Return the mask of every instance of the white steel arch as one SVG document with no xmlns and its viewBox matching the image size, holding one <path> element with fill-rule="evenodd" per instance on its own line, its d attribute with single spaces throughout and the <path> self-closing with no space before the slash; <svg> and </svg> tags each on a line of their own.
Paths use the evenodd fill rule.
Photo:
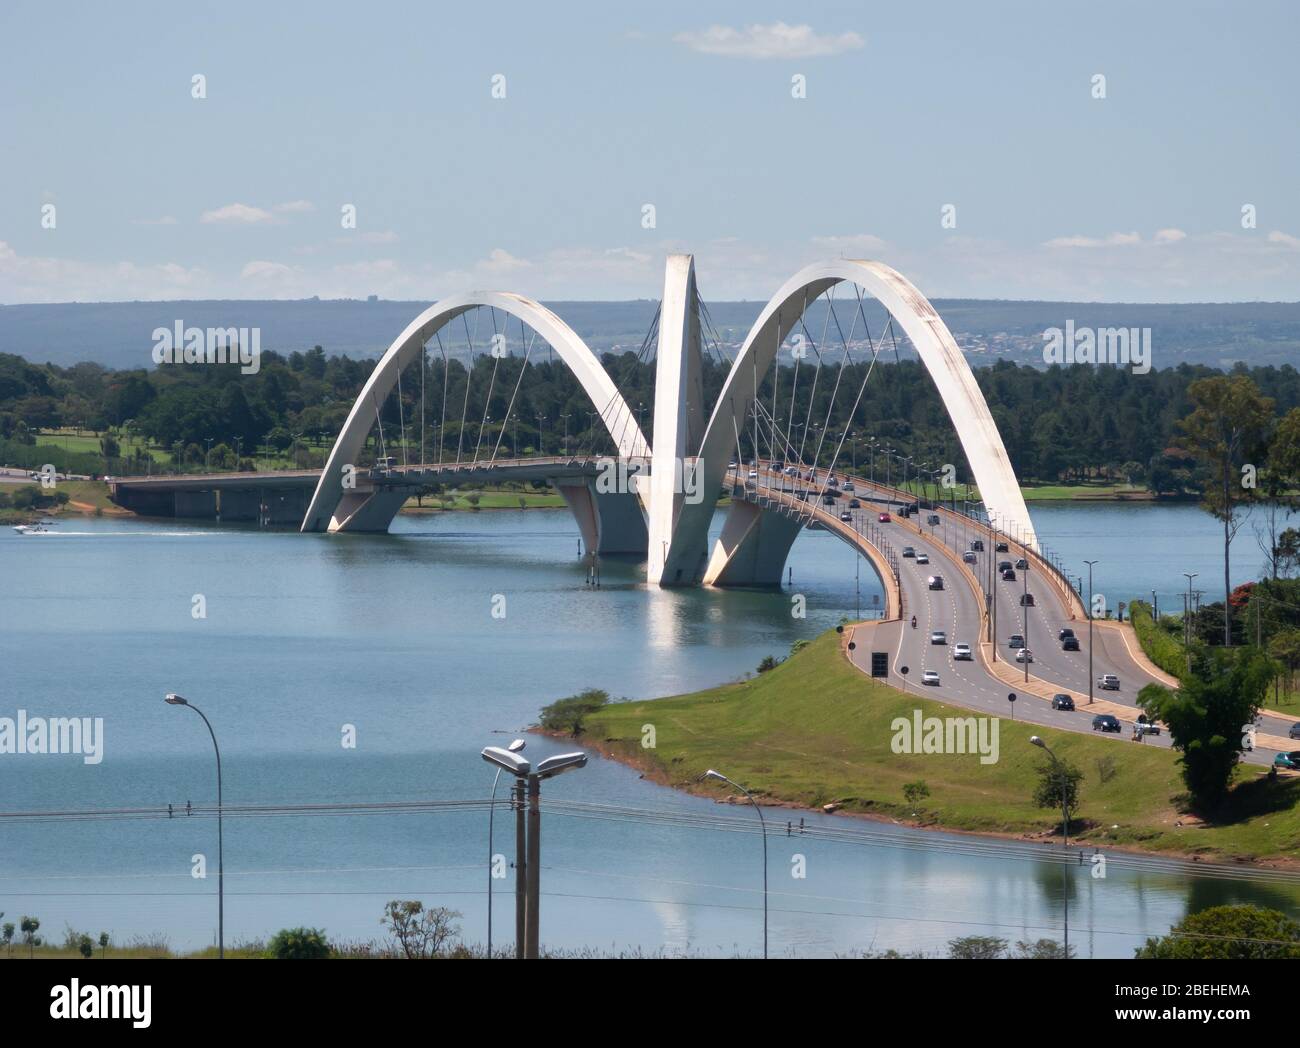
<svg viewBox="0 0 1300 1048">
<path fill-rule="evenodd" d="M 862 287 L 888 310 L 910 339 L 937 388 L 956 431 L 986 507 L 1004 531 L 1014 531 L 1032 547 L 1038 546 L 1034 528 L 999 432 L 967 362 L 940 316 L 917 288 L 892 268 L 878 261 L 838 259 L 811 264 L 793 275 L 770 300 L 750 331 L 722 389 L 702 441 L 696 461 L 704 491 L 713 492 L 720 489 L 739 429 L 744 429 L 756 382 L 765 375 L 785 338 L 797 324 L 806 307 L 835 284 L 848 281 Z M 699 505 L 682 505 L 671 544 L 657 581 L 667 584 L 694 584 L 703 578 L 707 556 L 707 533 L 714 506 L 711 499 Z"/>
<path fill-rule="evenodd" d="M 585 342 L 557 315 L 534 300 L 509 292 L 471 292 L 441 300 L 415 318 L 389 347 L 363 387 L 334 444 L 300 528 L 301 532 L 327 530 L 343 494 L 343 468 L 355 464 L 375 420 L 376 410 L 396 384 L 398 374 L 419 355 L 423 346 L 446 324 L 476 306 L 495 308 L 524 322 L 546 341 L 567 365 L 587 393 L 623 458 L 648 458 L 649 447 L 636 420 L 610 376 Z"/>
</svg>

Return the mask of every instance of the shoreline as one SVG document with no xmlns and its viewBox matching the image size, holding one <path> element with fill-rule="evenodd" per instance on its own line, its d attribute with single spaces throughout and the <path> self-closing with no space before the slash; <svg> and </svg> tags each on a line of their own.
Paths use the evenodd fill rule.
<svg viewBox="0 0 1300 1048">
<path fill-rule="evenodd" d="M 806 812 L 824 816 L 845 817 L 917 830 L 1004 841 L 1015 841 L 1045 845 L 1059 840 L 1059 835 L 1049 831 L 1037 835 L 1005 831 L 973 830 L 933 823 L 914 822 L 872 812 L 854 811 L 838 808 L 831 812 L 790 800 L 766 796 L 757 800 L 762 808 Z M 579 745 L 639 773 L 641 779 L 723 805 L 736 807 L 735 794 L 720 799 L 717 794 L 689 781 L 673 782 L 668 774 L 653 765 L 638 760 L 603 741 L 584 736 L 575 737 L 563 732 L 549 731 L 533 724 L 525 732 Z M 1087 847 L 1096 852 L 1119 852 L 1154 859 L 1173 859 L 1190 865 L 1300 872 L 1300 858 L 1242 858 L 1235 861 L 1210 860 L 1186 851 L 1144 849 L 1127 845 L 1095 845 L 1087 843 L 1070 847 Z"/>
</svg>

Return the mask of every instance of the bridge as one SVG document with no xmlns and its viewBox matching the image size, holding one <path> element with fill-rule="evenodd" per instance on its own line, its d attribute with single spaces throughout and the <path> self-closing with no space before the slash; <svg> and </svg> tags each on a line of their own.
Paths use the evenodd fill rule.
<svg viewBox="0 0 1300 1048">
<path fill-rule="evenodd" d="M 668 258 L 662 300 L 646 345 L 656 352 L 652 439 L 600 360 L 562 319 L 534 300 L 503 292 L 475 292 L 443 300 L 416 317 L 383 354 L 354 403 L 322 470 L 114 478 L 113 499 L 139 513 L 295 526 L 302 532 L 385 532 L 411 494 L 427 488 L 538 481 L 561 493 L 575 519 L 588 557 L 625 553 L 645 557 L 647 584 L 663 586 L 779 586 L 790 548 L 802 529 L 824 529 L 869 561 L 884 586 L 882 616 L 846 632 L 846 655 L 863 670 L 906 689 L 931 672 L 935 698 L 1074 730 L 1088 730 L 1094 715 L 1107 712 L 1129 726 L 1137 720 L 1136 694 L 1146 682 L 1174 683 L 1141 654 L 1128 628 L 1093 620 L 1058 558 L 1039 542 L 990 411 L 950 331 L 918 289 L 883 262 L 836 259 L 794 273 L 767 303 L 737 352 L 711 408 L 704 403 L 703 355 L 711 325 L 698 292 L 692 256 Z M 902 333 L 920 356 L 949 416 L 980 497 L 960 499 L 950 482 L 928 499 L 907 485 L 910 460 L 884 453 L 887 471 L 898 460 L 904 486 L 868 474 L 841 461 L 848 427 L 838 437 L 811 416 L 817 399 L 810 394 L 805 419 L 793 419 L 801 359 L 796 338 L 817 358 L 810 384 L 816 393 L 832 328 L 841 352 L 830 403 L 843 392 L 854 419 L 878 357 Z M 577 378 L 612 450 L 558 455 L 502 454 L 506 428 L 489 426 L 491 405 L 504 402 L 504 419 L 513 412 L 538 338 Z M 448 401 L 450 361 L 442 333 L 460 320 L 474 361 L 474 335 L 466 317 L 487 310 L 491 314 L 491 378 L 481 419 L 469 418 L 469 376 L 460 408 Z M 426 462 L 425 381 L 430 343 L 437 344 L 444 365 L 436 460 Z M 499 364 L 513 350 L 498 317 L 517 320 L 524 365 L 493 401 Z M 1261 720 L 1259 748 L 1245 759 L 1266 763 L 1268 748 L 1285 749 L 1292 718 L 1269 714 Z M 411 463 L 402 375 L 418 367 L 420 428 L 416 461 Z M 863 307 L 864 295 L 885 307 L 887 325 L 873 337 Z M 835 311 L 834 292 L 849 286 L 853 316 L 847 335 Z M 788 412 L 780 404 L 782 352 L 793 361 Z M 826 313 L 820 340 L 809 331 L 803 318 L 818 300 Z M 865 376 L 856 392 L 841 382 L 847 362 L 865 364 Z M 1096 694 L 1095 679 L 1106 672 L 1120 677 L 1120 690 Z M 727 516 L 711 549 L 707 538 L 722 496 Z M 1077 653 L 1057 643 L 1064 628 L 1081 633 Z M 397 433 L 384 429 L 385 404 L 395 396 Z M 1013 582 L 996 569 L 1003 559 L 1016 565 Z M 1032 663 L 1014 661 L 1020 646 L 1034 651 Z M 1149 742 L 1168 746 L 1167 733 Z M 1075 708 L 1059 709 L 1062 694 Z"/>
<path fill-rule="evenodd" d="M 740 459 L 756 464 L 760 458 L 798 465 L 798 474 L 830 480 L 838 466 L 846 434 L 831 446 L 812 413 L 795 425 L 793 387 L 788 420 L 779 418 L 780 354 L 787 347 L 798 384 L 800 356 L 792 335 L 817 356 L 811 388 L 815 395 L 830 336 L 815 339 L 803 321 L 811 305 L 820 301 L 832 317 L 841 352 L 832 401 L 839 395 L 845 362 L 868 364 L 867 378 L 887 344 L 897 353 L 898 332 L 914 346 L 941 396 L 981 494 L 980 513 L 1037 548 L 1031 520 L 996 426 L 968 365 L 942 319 L 915 286 L 881 262 L 838 259 L 812 265 L 793 275 L 768 302 L 741 346 L 711 409 L 704 403 L 703 354 L 710 323 L 698 291 L 692 255 L 673 255 L 667 259 L 663 292 L 654 327 L 655 379 L 652 444 L 613 378 L 582 339 L 555 313 L 531 299 L 507 292 L 473 292 L 441 300 L 415 318 L 382 355 L 354 403 L 321 471 L 158 478 L 122 477 L 111 482 L 114 499 L 140 512 L 300 527 L 301 532 L 384 532 L 414 490 L 431 485 L 540 481 L 560 492 L 575 518 L 589 554 L 627 553 L 646 557 L 648 583 L 666 586 L 774 584 L 801 527 L 825 527 L 861 551 L 887 580 L 888 553 L 823 509 L 824 490 L 795 508 L 792 495 L 765 485 L 761 498 L 736 487 L 719 540 L 710 551 L 708 537 L 717 503 Z M 511 417 L 537 340 L 575 375 L 613 449 L 613 455 L 502 457 L 503 427 L 492 442 L 488 409 L 504 400 L 504 417 Z M 501 357 L 522 349 L 523 365 L 508 398 L 489 387 L 482 419 L 469 418 L 469 382 L 460 410 L 454 459 L 440 436 L 436 462 L 426 462 L 424 382 L 430 345 L 436 343 L 449 370 L 442 333 L 463 325 L 472 361 L 476 350 L 467 316 L 490 312 L 493 386 Z M 410 464 L 402 378 L 417 362 L 420 378 L 420 460 Z M 865 318 L 864 295 L 883 306 L 889 322 L 875 339 Z M 834 293 L 850 287 L 853 317 L 847 336 L 835 311 Z M 399 434 L 384 431 L 384 404 L 396 395 Z M 444 435 L 455 413 L 444 382 L 439 415 Z M 507 345 L 510 319 L 520 324 L 516 347 Z M 805 447 L 814 428 L 821 434 L 814 449 Z M 860 322 L 866 348 L 853 339 Z M 464 442 L 478 423 L 472 450 Z M 856 414 L 866 379 L 852 404 Z M 386 450 L 401 450 L 401 466 Z"/>
</svg>

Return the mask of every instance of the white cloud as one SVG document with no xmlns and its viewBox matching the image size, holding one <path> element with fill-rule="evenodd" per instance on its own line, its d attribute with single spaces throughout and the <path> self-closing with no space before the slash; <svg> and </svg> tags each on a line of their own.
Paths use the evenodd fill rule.
<svg viewBox="0 0 1300 1048">
<path fill-rule="evenodd" d="M 1187 234 L 1183 231 L 1176 228 L 1165 228 L 1157 231 L 1154 236 L 1154 242 L 1162 244 L 1174 243 L 1187 239 Z"/>
<path fill-rule="evenodd" d="M 1268 242 L 1285 246 L 1291 248 L 1300 249 L 1300 237 L 1275 230 L 1270 232 L 1267 237 Z"/>
<path fill-rule="evenodd" d="M 1137 232 L 1123 233 L 1116 232 L 1110 234 L 1103 238 L 1097 238 L 1078 235 L 1054 238 L 1047 241 L 1045 246 L 1050 247 L 1073 248 L 1088 248 L 1135 245 L 1141 243 L 1141 238 Z"/>
<path fill-rule="evenodd" d="M 812 238 L 813 245 L 824 251 L 828 255 L 849 258 L 868 258 L 881 254 L 886 248 L 886 242 L 879 237 L 869 234 L 820 236 Z"/>
<path fill-rule="evenodd" d="M 296 275 L 298 271 L 287 265 L 266 260 L 253 260 L 243 266 L 240 273 L 241 279 L 257 281 L 282 281 Z"/>
<path fill-rule="evenodd" d="M 864 47 L 864 39 L 855 32 L 849 31 L 837 34 L 818 34 L 808 25 L 791 26 L 783 22 L 776 22 L 769 25 L 754 24 L 741 29 L 716 25 L 704 30 L 676 33 L 674 39 L 677 43 L 704 54 L 756 59 L 789 59 L 830 56 Z"/>
<path fill-rule="evenodd" d="M 254 224 L 272 221 L 273 215 L 264 209 L 240 203 L 233 203 L 216 209 L 203 212 L 200 217 L 200 222 L 207 224 Z"/>
<path fill-rule="evenodd" d="M 33 303 L 40 302 L 148 300 L 199 296 L 212 286 L 211 274 L 199 267 L 187 267 L 178 263 L 140 264 L 124 260 L 105 263 L 92 263 L 58 257 L 21 255 L 6 242 L 0 241 L 0 301 Z"/>
</svg>

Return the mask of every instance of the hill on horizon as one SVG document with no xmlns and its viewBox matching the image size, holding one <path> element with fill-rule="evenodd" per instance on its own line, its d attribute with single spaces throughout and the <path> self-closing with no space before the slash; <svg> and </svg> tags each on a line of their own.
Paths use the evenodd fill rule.
<svg viewBox="0 0 1300 1048">
<path fill-rule="evenodd" d="M 375 358 L 430 302 L 345 299 L 307 300 L 188 300 L 0 305 L 0 352 L 14 353 L 32 362 L 68 366 L 88 360 L 113 369 L 151 367 L 152 330 L 182 322 L 189 327 L 260 327 L 262 349 L 287 353 L 322 346 L 328 354 Z M 1165 368 L 1184 363 L 1228 367 L 1239 361 L 1254 366 L 1300 364 L 1300 303 L 1129 304 L 957 299 L 934 299 L 934 303 L 973 366 L 1004 359 L 1042 366 L 1043 330 L 1073 321 L 1076 327 L 1151 327 L 1154 367 Z M 627 301 L 552 301 L 545 303 L 597 352 L 639 350 L 652 324 L 658 301 L 644 299 Z M 758 301 L 706 302 L 713 329 L 725 354 L 741 343 L 763 306 Z M 821 303 L 804 317 L 808 332 L 817 340 L 834 356 L 839 344 Z M 851 342 L 862 335 L 852 300 L 836 302 L 836 315 Z M 874 302 L 864 311 L 865 327 L 878 339 L 884 328 L 884 311 Z M 464 331 L 450 335 L 450 345 L 464 348 Z M 476 348 L 488 342 L 489 327 L 476 334 Z M 910 352 L 900 336 L 900 352 Z"/>
</svg>

